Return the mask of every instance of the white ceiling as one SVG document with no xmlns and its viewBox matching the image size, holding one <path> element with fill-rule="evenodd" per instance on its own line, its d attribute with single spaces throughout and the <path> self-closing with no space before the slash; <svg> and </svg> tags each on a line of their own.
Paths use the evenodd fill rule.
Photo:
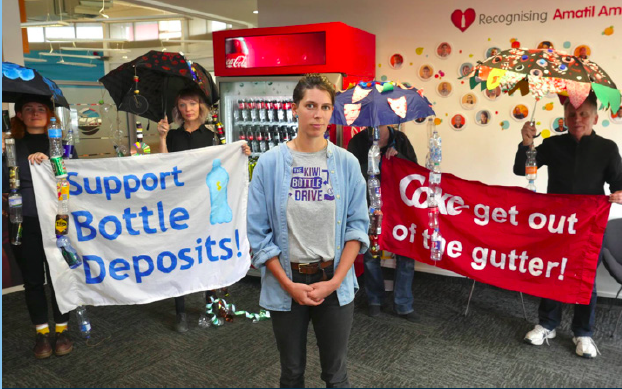
<svg viewBox="0 0 622 389">
<path fill-rule="evenodd" d="M 145 6 L 159 9 L 179 14 L 183 14 L 205 19 L 216 20 L 232 24 L 238 28 L 249 28 L 257 26 L 257 15 L 252 12 L 257 9 L 257 0 L 124 0 L 124 3 L 129 3 L 141 6 Z"/>
</svg>

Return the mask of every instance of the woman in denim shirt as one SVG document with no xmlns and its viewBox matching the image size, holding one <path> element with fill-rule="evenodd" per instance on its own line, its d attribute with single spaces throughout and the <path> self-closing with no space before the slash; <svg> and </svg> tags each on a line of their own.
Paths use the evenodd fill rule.
<svg viewBox="0 0 622 389">
<path fill-rule="evenodd" d="M 298 121 L 298 135 L 295 139 L 268 152 L 259 159 L 250 185 L 248 207 L 248 237 L 254 254 L 253 265 L 262 271 L 261 306 L 271 311 L 273 327 L 281 362 L 280 387 L 304 387 L 304 378 L 308 324 L 312 320 L 319 348 L 323 379 L 328 387 L 349 387 L 346 364 L 347 346 L 353 318 L 353 300 L 358 286 L 352 265 L 357 255 L 366 251 L 369 245 L 368 232 L 369 220 L 366 207 L 366 186 L 357 160 L 352 154 L 323 138 L 333 110 L 335 91 L 326 77 L 310 73 L 299 81 L 294 91 L 292 108 Z"/>
</svg>

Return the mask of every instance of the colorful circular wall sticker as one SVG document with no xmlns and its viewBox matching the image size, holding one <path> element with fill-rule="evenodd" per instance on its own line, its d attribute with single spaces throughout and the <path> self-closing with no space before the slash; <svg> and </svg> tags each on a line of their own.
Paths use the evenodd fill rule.
<svg viewBox="0 0 622 389">
<path fill-rule="evenodd" d="M 403 66 L 404 60 L 404 56 L 398 53 L 394 53 L 396 54 L 391 55 L 389 59 L 389 64 L 392 69 L 399 70 Z"/>
<path fill-rule="evenodd" d="M 485 52 L 485 58 L 489 58 L 498 55 L 501 51 L 502 50 L 498 47 L 496 46 L 492 46 L 488 48 L 487 48 Z"/>
<path fill-rule="evenodd" d="M 465 109 L 469 110 L 473 109 L 476 105 L 478 101 L 478 97 L 472 92 L 468 92 L 461 97 L 460 102 L 461 106 Z"/>
<path fill-rule="evenodd" d="M 482 126 L 486 126 L 490 124 L 492 116 L 491 112 L 489 110 L 483 109 L 485 110 L 480 110 L 476 113 L 475 117 L 475 121 L 478 125 Z"/>
<path fill-rule="evenodd" d="M 490 90 L 486 88 L 487 89 L 484 89 L 483 93 L 486 98 L 491 101 L 494 101 L 499 99 L 501 95 L 501 88 L 502 87 L 498 86 L 494 89 Z"/>
<path fill-rule="evenodd" d="M 446 81 L 441 81 L 437 86 L 436 90 L 438 94 L 442 97 L 446 97 L 450 96 L 453 92 L 454 88 L 452 84 L 450 82 Z"/>
<path fill-rule="evenodd" d="M 529 116 L 529 109 L 526 104 L 520 103 L 515 105 L 515 106 L 511 108 L 510 115 L 514 120 L 521 122 L 526 121 Z"/>
<path fill-rule="evenodd" d="M 567 128 L 565 124 L 565 121 L 563 117 L 557 117 L 552 120 L 551 124 L 551 128 L 555 134 L 562 134 L 566 132 L 567 132 Z"/>
<path fill-rule="evenodd" d="M 464 77 L 469 75 L 473 69 L 474 66 L 473 63 L 469 62 L 465 62 L 461 64 L 458 70 L 458 73 L 460 77 Z"/>
<path fill-rule="evenodd" d="M 462 131 L 467 125 L 467 123 L 466 116 L 461 113 L 457 113 L 453 115 L 449 121 L 450 126 L 455 130 L 458 131 Z"/>
<path fill-rule="evenodd" d="M 591 48 L 587 45 L 583 44 L 576 47 L 573 52 L 573 55 L 582 59 L 588 59 L 591 54 Z"/>
<path fill-rule="evenodd" d="M 552 42 L 547 40 L 540 42 L 537 47 L 539 49 L 554 49 L 554 46 Z"/>
<path fill-rule="evenodd" d="M 426 63 L 422 65 L 421 66 L 418 71 L 417 74 L 420 79 L 424 81 L 428 81 L 433 78 L 434 72 L 434 67 L 430 64 Z"/>
<path fill-rule="evenodd" d="M 622 106 L 616 111 L 610 110 L 610 114 L 609 112 L 610 118 L 612 123 L 617 124 L 622 124 Z"/>
<path fill-rule="evenodd" d="M 503 130 L 509 129 L 509 125 L 510 126 L 508 121 L 506 120 L 503 121 L 499 123 L 501 127 L 502 131 Z"/>
<path fill-rule="evenodd" d="M 452 46 L 450 43 L 446 42 L 441 42 L 436 48 L 435 52 L 438 57 L 442 59 L 446 59 L 451 55 L 452 51 Z"/>
</svg>

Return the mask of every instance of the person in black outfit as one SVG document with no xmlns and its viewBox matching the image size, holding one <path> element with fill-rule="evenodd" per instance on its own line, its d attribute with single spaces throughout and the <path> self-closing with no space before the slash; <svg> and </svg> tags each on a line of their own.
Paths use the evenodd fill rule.
<svg viewBox="0 0 622 389">
<path fill-rule="evenodd" d="M 414 276 L 414 260 L 400 255 L 396 255 L 397 262 L 396 266 L 394 292 L 394 305 L 396 313 L 400 316 L 410 321 L 416 321 L 420 318 L 413 309 L 413 302 L 412 283 Z M 375 317 L 379 315 L 384 293 L 384 282 L 379 258 L 373 258 L 369 250 L 364 254 L 365 274 L 365 288 L 368 300 L 369 310 L 369 316 Z M 417 158 L 413 147 L 405 134 L 389 126 L 385 125 L 379 127 L 379 144 L 381 151 L 388 159 L 395 156 L 417 163 Z M 373 128 L 369 127 L 352 138 L 348 145 L 348 150 L 356 156 L 359 161 L 362 173 L 367 181 L 368 175 L 368 152 L 373 140 Z"/>
<path fill-rule="evenodd" d="M 22 196 L 22 211 L 23 215 L 22 232 L 22 244 L 12 247 L 24 281 L 26 303 L 31 320 L 36 330 L 36 341 L 34 352 L 36 359 L 48 358 L 53 352 L 49 337 L 48 308 L 44 285 L 46 277 L 50 288 L 56 336 L 54 352 L 58 357 L 72 352 L 73 344 L 67 332 L 69 313 L 61 314 L 57 302 L 44 249 L 29 164 L 40 163 L 48 158 L 49 142 L 46 131 L 51 117 L 54 117 L 49 97 L 25 97 L 15 104 L 16 115 L 11 121 L 11 131 L 14 138 L 20 178 L 20 192 Z M 5 157 L 3 160 L 3 193 L 9 192 L 8 171 Z M 4 135 L 3 137 L 3 155 L 5 151 Z M 77 158 L 74 148 L 73 158 Z"/>
<path fill-rule="evenodd" d="M 204 124 L 209 113 L 209 109 L 206 103 L 203 94 L 198 88 L 183 89 L 178 93 L 172 113 L 174 122 L 181 127 L 171 132 L 167 116 L 158 123 L 158 129 L 160 137 L 160 150 L 164 153 L 177 152 L 211 146 L 218 143 L 213 132 L 208 129 Z M 176 322 L 175 329 L 181 333 L 188 331 L 187 317 L 185 311 L 185 301 L 184 296 L 175 297 L 176 315 Z M 251 154 L 250 148 L 246 144 L 241 147 L 246 156 Z M 206 302 L 210 303 L 210 297 L 214 295 L 212 290 L 205 293 Z"/>
<path fill-rule="evenodd" d="M 566 194 L 605 195 L 604 184 L 608 183 L 612 193 L 609 197 L 609 202 L 622 204 L 622 161 L 617 145 L 612 141 L 598 136 L 592 128 L 598 121 L 596 98 L 592 93 L 579 108 L 574 108 L 567 99 L 564 105 L 564 119 L 569 133 L 544 139 L 543 143 L 537 147 L 537 167 L 548 165 L 548 182 L 547 193 Z M 576 346 L 576 353 L 580 356 L 593 359 L 599 352 L 592 338 L 597 296 L 595 283 L 591 299 L 588 305 L 574 304 L 574 316 L 571 328 L 574 334 L 573 342 Z M 557 335 L 555 329 L 560 323 L 562 315 L 562 302 L 542 298 L 539 308 L 539 324 L 524 337 L 525 342 L 535 345 L 540 345 Z M 522 132 L 523 142 L 518 146 L 513 170 L 516 175 L 525 176 L 526 151 L 532 143 L 536 133 L 535 125 L 528 122 L 523 127 Z"/>
</svg>

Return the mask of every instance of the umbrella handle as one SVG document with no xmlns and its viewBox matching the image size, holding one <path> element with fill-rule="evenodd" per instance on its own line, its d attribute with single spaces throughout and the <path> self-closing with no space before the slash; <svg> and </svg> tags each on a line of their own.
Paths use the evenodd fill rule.
<svg viewBox="0 0 622 389">
<path fill-rule="evenodd" d="M 532 114 L 530 119 L 530 123 L 533 125 L 535 124 L 534 120 L 536 108 L 538 103 L 538 100 L 535 101 L 534 107 L 532 111 Z M 538 138 L 541 134 L 541 132 L 532 138 L 534 139 Z"/>
</svg>

